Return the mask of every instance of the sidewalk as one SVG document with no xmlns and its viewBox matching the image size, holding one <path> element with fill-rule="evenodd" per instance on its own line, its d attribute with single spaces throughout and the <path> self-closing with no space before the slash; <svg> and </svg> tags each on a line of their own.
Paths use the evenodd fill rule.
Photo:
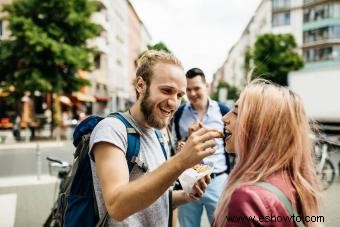
<svg viewBox="0 0 340 227">
<path fill-rule="evenodd" d="M 30 137 L 31 133 L 29 129 L 22 129 L 21 132 L 21 141 L 16 141 L 13 135 L 13 133 L 11 129 L 5 129 L 0 130 L 0 146 L 4 144 L 14 144 L 29 143 L 33 143 L 45 141 L 55 141 L 59 142 L 62 141 L 66 141 L 59 138 L 61 137 L 60 133 L 57 137 L 60 139 L 52 139 L 50 138 L 51 134 L 50 129 L 47 125 L 45 128 L 38 130 L 35 131 L 35 136 L 33 140 L 30 140 Z M 66 140 L 72 140 L 73 128 L 69 128 L 66 132 Z"/>
<path fill-rule="evenodd" d="M 324 198 L 324 204 L 322 205 L 321 212 L 325 217 L 325 226 L 339 226 L 340 214 L 339 209 L 340 211 L 340 176 L 338 175 L 337 175 L 334 183 L 328 190 L 323 193 Z"/>
<path fill-rule="evenodd" d="M 55 199 L 58 185 L 58 178 L 45 175 L 38 180 L 36 176 L 27 176 L 7 178 L 0 178 L 0 226 L 3 227 L 38 226 L 42 226 L 51 210 L 50 210 Z"/>
</svg>

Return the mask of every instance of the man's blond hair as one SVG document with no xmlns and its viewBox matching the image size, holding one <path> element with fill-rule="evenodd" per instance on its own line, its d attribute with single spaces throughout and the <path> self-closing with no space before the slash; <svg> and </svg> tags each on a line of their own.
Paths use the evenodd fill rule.
<svg viewBox="0 0 340 227">
<path fill-rule="evenodd" d="M 174 56 L 173 54 L 164 52 L 164 51 L 149 50 L 144 52 L 142 56 L 138 59 L 137 63 L 137 67 L 136 78 L 141 76 L 146 83 L 149 88 L 151 81 L 153 73 L 153 68 L 157 63 L 161 63 L 170 64 L 178 66 L 183 69 L 182 63 L 181 63 L 179 59 Z M 139 94 L 137 90 L 136 91 L 136 95 L 137 99 L 139 98 Z"/>
</svg>

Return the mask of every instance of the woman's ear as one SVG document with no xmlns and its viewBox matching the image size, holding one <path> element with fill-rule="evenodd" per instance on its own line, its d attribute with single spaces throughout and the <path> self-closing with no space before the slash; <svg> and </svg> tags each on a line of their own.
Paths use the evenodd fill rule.
<svg viewBox="0 0 340 227">
<path fill-rule="evenodd" d="M 145 92 L 146 88 L 146 84 L 142 77 L 139 76 L 136 78 L 135 87 L 140 97 L 141 95 L 143 96 Z"/>
</svg>

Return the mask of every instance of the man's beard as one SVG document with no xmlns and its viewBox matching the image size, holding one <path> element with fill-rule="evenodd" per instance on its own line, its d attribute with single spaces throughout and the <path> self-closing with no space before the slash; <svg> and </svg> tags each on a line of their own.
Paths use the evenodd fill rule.
<svg viewBox="0 0 340 227">
<path fill-rule="evenodd" d="M 150 126 L 157 129 L 162 129 L 166 127 L 169 122 L 165 120 L 162 120 L 158 118 L 154 115 L 153 110 L 155 110 L 155 103 L 151 101 L 150 96 L 150 90 L 148 87 L 145 94 L 141 102 L 141 112 L 143 113 L 144 117 L 144 118 L 149 126 Z"/>
</svg>

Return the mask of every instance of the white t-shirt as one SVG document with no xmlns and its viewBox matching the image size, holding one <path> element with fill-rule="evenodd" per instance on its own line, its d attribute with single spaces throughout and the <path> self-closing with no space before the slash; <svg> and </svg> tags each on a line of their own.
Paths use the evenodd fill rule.
<svg viewBox="0 0 340 227">
<path fill-rule="evenodd" d="M 165 227 L 168 225 L 169 213 L 169 200 L 168 191 L 167 191 L 151 205 L 145 209 L 138 212 L 130 216 L 121 222 L 119 222 L 111 218 L 108 223 L 108 226 L 117 226 L 146 227 L 144 226 L 153 227 Z M 128 120 L 133 123 L 140 132 L 140 146 L 139 159 L 148 166 L 148 172 L 152 171 L 161 165 L 165 160 L 165 158 L 160 144 L 153 128 L 146 128 L 134 120 L 131 115 L 127 114 Z M 127 149 L 127 133 L 125 125 L 118 119 L 113 117 L 107 117 L 98 123 L 91 134 L 90 141 L 90 157 L 94 154 L 91 154 L 93 145 L 99 142 L 105 142 L 112 143 L 126 153 Z M 94 161 L 91 158 L 91 166 L 97 203 L 100 217 L 104 216 L 106 212 L 99 179 L 97 175 Z M 142 169 L 135 165 L 130 174 L 130 181 L 137 179 L 145 174 Z M 166 143 L 165 148 L 168 154 L 167 155 L 169 158 L 169 149 Z"/>
</svg>

